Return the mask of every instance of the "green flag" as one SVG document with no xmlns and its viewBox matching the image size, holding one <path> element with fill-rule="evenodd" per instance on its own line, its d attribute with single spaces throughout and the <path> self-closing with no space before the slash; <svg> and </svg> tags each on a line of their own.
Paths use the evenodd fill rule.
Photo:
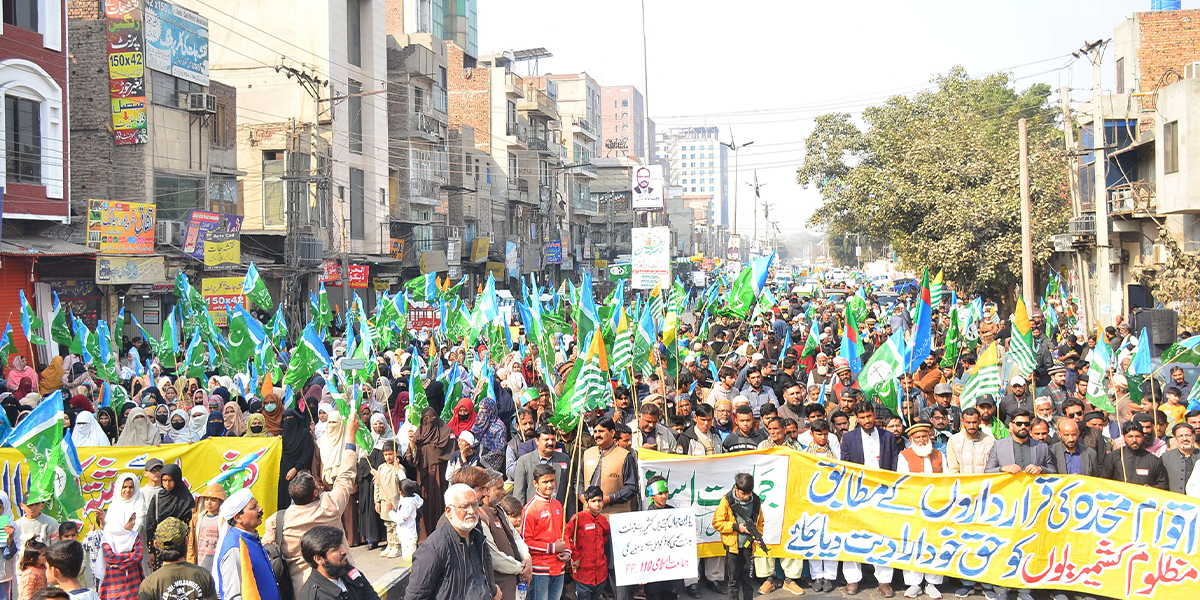
<svg viewBox="0 0 1200 600">
<path fill-rule="evenodd" d="M 612 368 L 614 372 L 618 372 L 628 368 L 633 363 L 633 351 L 628 320 L 624 310 L 622 308 L 618 325 L 615 332 L 615 341 L 613 353 L 613 361 Z"/>
<path fill-rule="evenodd" d="M 266 310 L 272 308 L 274 304 L 266 285 L 260 276 L 256 267 L 253 261 L 251 261 L 247 270 L 243 283 L 243 294 L 260 308 Z"/>
<path fill-rule="evenodd" d="M 904 372 L 904 357 L 905 353 L 902 332 L 897 332 L 877 349 L 863 368 L 859 379 L 860 385 L 866 398 L 876 400 L 897 414 L 899 404 L 897 396 L 896 381 Z"/>
<path fill-rule="evenodd" d="M 977 399 L 986 394 L 998 394 L 1001 390 L 1000 367 L 997 346 L 994 342 L 980 353 L 977 363 L 971 373 L 972 375 L 965 385 L 961 395 L 961 407 L 965 409 L 974 405 Z"/>
<path fill-rule="evenodd" d="M 951 308 L 951 322 L 944 343 L 944 354 L 940 364 L 941 367 L 954 367 L 958 359 L 961 334 L 959 320 L 955 314 L 960 310 Z"/>
<path fill-rule="evenodd" d="M 1107 372 L 1112 363 L 1112 355 L 1110 346 L 1106 343 L 1098 343 L 1091 355 L 1088 370 L 1088 383 L 1086 394 L 1088 402 L 1098 409 L 1110 413 L 1115 413 L 1116 409 L 1114 404 L 1107 392 L 1105 381 L 1107 377 Z M 1200 390 L 1200 385 L 1195 387 Z"/>
<path fill-rule="evenodd" d="M 6 365 L 9 357 L 14 354 L 18 354 L 19 351 L 12 339 L 12 328 L 11 324 L 6 324 L 6 328 L 0 340 L 0 360 Z"/>
<path fill-rule="evenodd" d="M 53 310 L 51 316 L 51 339 L 55 342 L 64 345 L 70 346 L 74 340 L 67 319 L 67 315 L 60 303 L 56 292 L 52 292 L 53 302 Z"/>
</svg>

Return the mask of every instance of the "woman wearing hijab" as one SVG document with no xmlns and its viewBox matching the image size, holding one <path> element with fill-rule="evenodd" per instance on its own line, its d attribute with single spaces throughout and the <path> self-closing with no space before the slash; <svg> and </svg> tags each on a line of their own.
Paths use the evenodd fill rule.
<svg viewBox="0 0 1200 600">
<path fill-rule="evenodd" d="M 488 455 L 497 452 L 503 453 L 507 442 L 507 433 L 506 428 L 497 417 L 497 404 L 495 399 L 485 397 L 480 402 L 480 408 L 475 424 L 471 429 L 479 445 L 479 454 Z"/>
<path fill-rule="evenodd" d="M 110 447 L 110 442 L 107 436 L 95 420 L 95 417 L 89 412 L 80 412 L 76 418 L 75 422 L 75 426 L 71 434 L 72 443 L 77 447 Z"/>
<path fill-rule="evenodd" d="M 221 415 L 223 423 L 224 436 L 229 437 L 239 437 L 245 435 L 247 430 L 247 426 L 246 419 L 240 406 L 236 403 L 228 403 L 222 408 Z"/>
<path fill-rule="evenodd" d="M 185 523 L 191 523 L 192 514 L 196 506 L 194 498 L 185 485 L 180 467 L 174 464 L 168 464 L 163 467 L 161 478 L 162 489 L 151 500 L 147 508 L 143 534 L 146 539 L 153 540 L 159 524 L 168 518 L 173 517 Z M 153 556 L 151 565 L 152 569 L 157 570 L 159 563 L 156 550 L 150 549 Z"/>
<path fill-rule="evenodd" d="M 137 398 L 141 398 L 143 406 L 151 404 L 156 405 L 166 405 L 167 403 L 163 397 L 160 390 L 156 387 L 146 387 L 139 392 L 133 393 L 131 397 Z"/>
<path fill-rule="evenodd" d="M 370 422 L 374 439 L 374 446 L 367 453 L 360 456 L 356 478 L 356 484 L 360 500 L 358 510 L 359 531 L 371 550 L 374 550 L 386 537 L 386 530 L 381 517 L 374 507 L 375 489 L 375 470 L 384 462 L 382 450 L 385 443 L 394 442 L 394 436 L 382 413 L 374 413 L 371 417 Z"/>
<path fill-rule="evenodd" d="M 209 417 L 209 410 L 203 405 L 196 405 L 191 408 L 188 413 L 188 421 L 189 443 L 198 442 L 207 437 Z"/>
<path fill-rule="evenodd" d="M 318 419 L 315 423 L 314 428 L 314 435 L 315 439 L 321 439 L 324 435 L 328 418 L 330 414 L 336 412 L 334 405 L 326 403 L 320 403 L 317 410 Z"/>
<path fill-rule="evenodd" d="M 117 478 L 114 484 L 114 492 L 108 507 L 111 511 L 113 507 L 125 505 L 136 515 L 136 526 L 135 531 L 141 531 L 147 511 L 146 500 L 139 488 L 140 481 L 138 477 L 132 473 L 122 473 Z"/>
<path fill-rule="evenodd" d="M 422 524 L 424 532 L 432 532 L 436 529 L 438 521 L 445 512 L 444 494 L 448 486 L 445 476 L 447 463 L 455 443 L 451 429 L 442 422 L 437 412 L 431 407 L 427 407 L 423 410 L 419 428 L 413 433 L 408 453 L 410 459 L 416 467 L 417 475 L 416 480 L 426 498 L 422 509 Z"/>
<path fill-rule="evenodd" d="M 126 423 L 120 434 L 116 445 L 121 447 L 132 446 L 159 446 L 162 442 L 162 437 L 157 427 L 151 423 L 145 412 L 139 407 L 132 407 L 128 413 Z"/>
<path fill-rule="evenodd" d="M 312 470 L 315 451 L 315 442 L 309 431 L 305 418 L 297 411 L 289 410 L 284 412 L 281 419 L 282 445 L 282 452 L 280 468 L 280 480 L 278 486 L 278 506 L 280 510 L 289 506 L 291 502 L 288 492 L 288 484 L 301 470 Z M 258 421 L 262 422 L 265 428 L 265 419 L 263 415 L 251 415 L 250 427 L 251 431 L 246 437 L 259 437 L 252 432 Z"/>
<path fill-rule="evenodd" d="M 246 416 L 246 431 L 242 437 L 252 438 L 275 437 L 266 430 L 265 417 L 261 414 L 255 413 L 251 413 Z"/>
<path fill-rule="evenodd" d="M 102 535 L 103 571 L 96 572 L 97 578 L 101 580 L 99 594 L 101 600 L 136 600 L 139 587 L 144 578 L 142 566 L 144 547 L 136 525 L 136 515 L 126 504 L 109 508 L 105 514 L 105 524 Z"/>
<path fill-rule="evenodd" d="M 213 411 L 208 414 L 206 431 L 204 439 L 224 437 L 226 434 L 223 415 L 217 411 Z"/>
<path fill-rule="evenodd" d="M 78 411 L 94 412 L 94 407 L 89 399 L 84 395 L 75 395 L 70 398 L 69 405 L 72 408 Z"/>
<path fill-rule="evenodd" d="M 174 444 L 189 443 L 192 441 L 188 425 L 188 413 L 180 408 L 169 412 L 167 429 L 162 434 L 163 444 Z M 160 405 L 156 410 L 156 419 L 160 413 L 159 409 L 166 408 Z M 161 431 L 163 426 L 155 424 Z"/>
<path fill-rule="evenodd" d="M 274 393 L 268 393 L 263 399 L 262 414 L 265 416 L 267 431 L 274 435 L 281 435 L 282 431 L 282 421 L 285 411 L 279 396 Z"/>
<path fill-rule="evenodd" d="M 116 416 L 111 407 L 102 407 L 96 413 L 96 422 L 103 432 L 108 440 L 110 445 L 115 445 L 119 433 Z"/>
<path fill-rule="evenodd" d="M 459 400 L 455 408 L 454 416 L 447 425 L 455 437 L 459 436 L 463 431 L 467 431 L 473 428 L 477 420 L 477 416 L 472 402 L 470 398 L 464 397 Z"/>
<path fill-rule="evenodd" d="M 47 396 L 58 390 L 62 389 L 63 385 L 63 376 L 65 373 L 63 365 L 63 357 L 59 356 L 54 356 L 51 360 L 49 365 L 40 373 L 41 378 L 38 384 L 38 390 L 43 396 Z"/>
</svg>

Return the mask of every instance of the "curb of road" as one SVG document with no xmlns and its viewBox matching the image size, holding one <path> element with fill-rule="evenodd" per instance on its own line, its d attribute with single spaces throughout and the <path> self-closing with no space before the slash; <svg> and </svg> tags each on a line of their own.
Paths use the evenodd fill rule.
<svg viewBox="0 0 1200 600">
<path fill-rule="evenodd" d="M 376 592 L 381 600 L 403 600 L 411 570 L 410 566 L 403 566 L 401 567 L 396 567 L 387 572 L 383 577 L 374 583 L 374 588 Z"/>
</svg>

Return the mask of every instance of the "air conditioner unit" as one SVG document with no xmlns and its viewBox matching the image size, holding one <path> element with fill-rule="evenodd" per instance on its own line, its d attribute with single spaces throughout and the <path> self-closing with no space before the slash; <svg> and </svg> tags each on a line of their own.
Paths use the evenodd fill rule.
<svg viewBox="0 0 1200 600">
<path fill-rule="evenodd" d="M 1169 252 L 1165 244 L 1156 244 L 1158 243 L 1152 245 L 1151 263 L 1158 265 L 1165 264 L 1170 257 Z"/>
<path fill-rule="evenodd" d="M 191 93 L 187 95 L 188 99 L 188 111 L 195 113 L 207 113 L 212 114 L 216 112 L 216 101 L 215 96 L 205 93 Z"/>
<path fill-rule="evenodd" d="M 1111 265 L 1121 265 L 1126 263 L 1127 256 L 1124 250 L 1118 247 L 1110 247 L 1108 250 L 1110 254 L 1109 261 Z"/>
<path fill-rule="evenodd" d="M 183 245 L 184 229 L 184 222 L 165 220 L 156 222 L 156 229 L 155 233 L 157 243 L 179 247 Z"/>
<path fill-rule="evenodd" d="M 1184 77 L 1188 79 L 1195 78 L 1200 78 L 1200 61 L 1196 61 L 1189 64 L 1185 66 L 1184 71 Z"/>
</svg>

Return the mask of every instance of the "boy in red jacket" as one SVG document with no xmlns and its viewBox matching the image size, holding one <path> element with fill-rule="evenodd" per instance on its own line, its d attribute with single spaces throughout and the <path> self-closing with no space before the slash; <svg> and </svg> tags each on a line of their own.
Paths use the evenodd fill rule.
<svg viewBox="0 0 1200 600">
<path fill-rule="evenodd" d="M 529 592 L 529 600 L 559 600 L 563 585 L 565 563 L 571 556 L 563 539 L 564 521 L 563 507 L 559 501 L 553 498 L 556 479 L 554 467 L 546 464 L 538 464 L 533 471 L 535 495 L 526 506 L 523 513 L 522 535 L 529 549 L 533 564 L 533 574 Z"/>
<path fill-rule="evenodd" d="M 599 486 L 590 486 L 582 493 L 582 499 L 586 504 L 587 510 L 576 514 L 566 525 L 565 536 L 567 547 L 573 558 L 572 567 L 577 600 L 597 600 L 604 587 L 608 571 L 606 551 L 610 538 L 610 526 L 606 516 L 602 514 L 604 494 Z"/>
</svg>

